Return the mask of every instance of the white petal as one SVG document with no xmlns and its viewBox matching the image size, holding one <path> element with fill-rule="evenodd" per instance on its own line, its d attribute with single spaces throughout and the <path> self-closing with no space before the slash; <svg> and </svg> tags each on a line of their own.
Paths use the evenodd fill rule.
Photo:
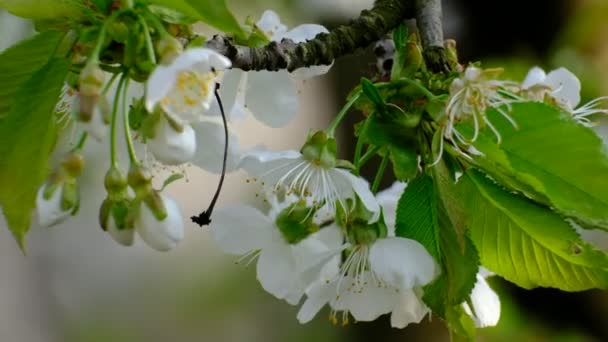
<svg viewBox="0 0 608 342">
<path fill-rule="evenodd" d="M 147 112 L 153 112 L 155 106 L 169 93 L 176 83 L 177 74 L 178 70 L 171 66 L 158 65 L 152 73 L 146 84 L 146 101 L 145 101 Z"/>
<path fill-rule="evenodd" d="M 192 159 L 192 163 L 210 172 L 217 173 L 221 172 L 224 154 L 225 134 L 223 124 L 219 118 L 207 118 L 192 125 L 196 133 L 196 142 L 197 148 L 196 153 Z M 232 134 L 229 129 L 229 139 L 227 159 L 226 170 L 228 172 L 234 171 L 237 167 L 241 158 L 240 144 L 236 135 Z"/>
<path fill-rule="evenodd" d="M 135 230 L 131 228 L 132 229 L 118 229 L 115 223 L 114 218 L 111 213 L 108 218 L 107 227 L 107 232 L 112 238 L 115 241 L 121 245 L 125 246 L 129 246 L 133 245 L 134 240 Z"/>
<path fill-rule="evenodd" d="M 416 241 L 409 239 L 397 237 L 389 237 L 391 238 L 378 239 L 372 246 L 370 250 L 369 260 L 371 269 L 383 280 L 391 285 L 400 289 L 410 289 L 425 285 L 432 281 L 436 274 L 436 268 L 434 260 L 422 245 Z"/>
<path fill-rule="evenodd" d="M 269 293 L 280 299 L 285 299 L 290 304 L 294 305 L 298 303 L 304 292 L 304 287 L 299 286 L 298 276 L 299 276 L 296 265 L 296 261 L 291 250 L 291 246 L 284 242 L 282 243 L 275 243 L 263 249 L 259 257 L 257 267 L 257 278 L 264 289 Z"/>
<path fill-rule="evenodd" d="M 44 199 L 44 191 L 47 185 L 43 184 L 38 190 L 36 200 L 36 207 L 38 215 L 39 224 L 42 226 L 47 227 L 60 223 L 69 217 L 72 209 L 62 210 L 61 206 L 63 186 L 58 186 L 48 200 Z"/>
<path fill-rule="evenodd" d="M 183 131 L 178 133 L 163 116 L 159 122 L 156 128 L 155 136 L 147 141 L 148 147 L 156 159 L 162 163 L 168 165 L 176 165 L 184 163 L 191 160 L 194 156 L 196 151 L 197 141 L 196 135 L 192 127 L 187 124 L 183 125 Z"/>
<path fill-rule="evenodd" d="M 249 77 L 247 72 L 241 72 L 242 74 L 237 86 L 233 104 L 230 110 L 230 119 L 242 119 L 251 113 L 247 107 L 246 102 L 246 95 L 248 84 Z"/>
<path fill-rule="evenodd" d="M 349 181 L 350 185 L 351 192 L 354 191 L 367 209 L 375 215 L 369 220 L 370 223 L 378 220 L 380 213 L 380 207 L 374 195 L 371 191 L 369 187 L 369 183 L 364 179 L 356 176 L 345 170 L 339 169 L 334 169 L 335 172 L 342 175 L 344 177 Z M 346 189 L 343 189 L 344 192 Z"/>
<path fill-rule="evenodd" d="M 357 321 L 372 321 L 376 319 L 381 315 L 391 312 L 395 304 L 398 293 L 395 288 L 384 286 L 378 286 L 370 275 L 369 271 L 365 271 L 362 276 L 367 285 L 359 289 L 341 291 L 339 298 L 331 302 L 332 308 L 339 311 L 349 311 Z M 347 276 L 342 281 L 344 285 L 354 282 L 353 277 Z"/>
<path fill-rule="evenodd" d="M 301 307 L 297 315 L 298 321 L 303 324 L 312 320 L 316 314 L 320 311 L 322 307 L 336 296 L 337 291 L 336 286 L 337 282 L 336 281 L 328 283 L 324 281 L 319 281 L 312 285 L 306 292 L 307 298 Z"/>
<path fill-rule="evenodd" d="M 562 103 L 567 105 L 570 109 L 574 109 L 580 102 L 580 98 L 581 84 L 578 78 L 571 72 L 564 67 L 549 72 L 545 81 L 545 83 L 554 90 L 550 94 Z"/>
<path fill-rule="evenodd" d="M 277 13 L 271 10 L 266 10 L 262 15 L 259 21 L 255 24 L 266 36 L 270 40 L 279 42 L 283 37 L 287 31 L 287 27 L 281 23 L 280 19 Z"/>
<path fill-rule="evenodd" d="M 296 89 L 287 71 L 270 72 L 268 71 L 261 71 L 257 72 L 249 72 L 248 77 L 249 79 L 245 102 L 247 107 L 258 120 L 267 125 L 275 128 L 284 126 L 291 121 L 297 112 L 298 108 L 298 98 Z"/>
<path fill-rule="evenodd" d="M 294 150 L 280 151 L 270 151 L 260 148 L 255 148 L 244 153 L 244 154 L 239 166 L 248 172 L 252 176 L 260 177 L 266 183 L 274 185 L 286 172 L 290 170 L 290 166 L 300 163 L 304 161 L 300 153 Z"/>
<path fill-rule="evenodd" d="M 199 72 L 204 73 L 211 72 L 212 70 L 221 71 L 230 67 L 232 62 L 224 56 L 211 49 L 205 48 L 192 48 L 185 51 L 174 60 L 172 64 L 179 70 L 185 70 L 194 69 Z"/>
<path fill-rule="evenodd" d="M 231 69 L 224 72 L 219 91 L 220 95 L 227 119 L 228 121 L 236 120 L 240 120 L 245 118 L 249 112 L 245 106 L 245 95 L 247 87 L 248 73 L 238 69 Z M 211 106 L 207 113 L 208 115 L 217 116 L 221 115 L 219 104 L 214 96 Z"/>
<path fill-rule="evenodd" d="M 498 296 L 491 288 L 483 276 L 479 272 L 477 275 L 477 281 L 471 293 L 471 302 L 473 306 L 474 315 L 472 316 L 474 319 L 477 327 L 482 327 L 495 326 L 498 322 L 500 318 L 501 305 Z"/>
<path fill-rule="evenodd" d="M 212 239 L 224 252 L 236 255 L 240 255 L 266 247 L 273 241 L 273 237 L 274 223 L 266 216 L 258 210 L 252 207 L 241 205 L 218 208 L 214 213 L 213 219 L 210 225 L 210 234 Z"/>
<path fill-rule="evenodd" d="M 401 290 L 398 300 L 391 316 L 391 326 L 394 328 L 404 328 L 411 323 L 419 323 L 430 310 L 420 299 L 413 290 Z"/>
<path fill-rule="evenodd" d="M 315 24 L 304 24 L 296 27 L 286 33 L 283 38 L 292 40 L 296 43 L 304 42 L 311 39 L 315 38 L 316 35 L 320 33 L 329 33 L 328 29 L 321 25 Z M 291 74 L 298 79 L 306 79 L 325 74 L 329 71 L 333 63 L 330 65 L 320 65 L 296 69 Z"/>
<path fill-rule="evenodd" d="M 151 247 L 159 251 L 167 251 L 175 247 L 184 237 L 184 226 L 181 213 L 177 203 L 170 197 L 160 194 L 167 213 L 167 217 L 161 221 L 157 220 L 150 208 L 144 203 L 142 203 L 138 217 L 135 222 L 136 229 L 141 238 Z"/>
<path fill-rule="evenodd" d="M 407 183 L 398 181 L 393 183 L 391 187 L 379 192 L 376 196 L 377 202 L 382 208 L 383 213 L 385 222 L 389 230 L 389 236 L 394 236 L 396 217 L 397 204 L 406 187 L 407 187 Z"/>
<path fill-rule="evenodd" d="M 99 104 L 95 106 L 91 119 L 87 122 L 83 121 L 79 121 L 84 130 L 91 136 L 100 142 L 107 134 L 109 129 L 109 125 L 104 121 L 103 114 L 100 109 Z"/>
<path fill-rule="evenodd" d="M 547 76 L 545 72 L 542 68 L 536 66 L 531 69 L 530 69 L 525 78 L 521 86 L 525 89 L 527 89 L 535 85 L 543 84 Z"/>
</svg>

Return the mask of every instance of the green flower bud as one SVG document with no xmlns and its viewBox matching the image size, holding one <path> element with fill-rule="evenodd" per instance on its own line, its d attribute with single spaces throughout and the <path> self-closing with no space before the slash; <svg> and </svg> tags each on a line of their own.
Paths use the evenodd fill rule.
<svg viewBox="0 0 608 342">
<path fill-rule="evenodd" d="M 122 196 L 126 194 L 127 189 L 128 185 L 126 177 L 123 174 L 117 167 L 111 167 L 106 174 L 104 181 L 104 186 L 110 197 L 115 196 Z"/>
<path fill-rule="evenodd" d="M 141 198 L 145 196 L 149 192 L 153 191 L 151 181 L 151 176 L 148 170 L 139 165 L 132 164 L 128 174 L 128 184 L 135 192 L 137 197 Z"/>
<path fill-rule="evenodd" d="M 74 178 L 65 181 L 63 185 L 63 189 L 61 199 L 61 209 L 65 211 L 70 210 L 72 216 L 78 212 L 80 204 L 80 195 L 78 181 Z"/>
<path fill-rule="evenodd" d="M 147 206 L 152 212 L 155 218 L 159 221 L 163 220 L 168 216 L 167 210 L 161 197 L 159 192 L 153 190 L 148 193 L 144 196 L 142 200 L 143 204 Z"/>
<path fill-rule="evenodd" d="M 76 152 L 72 152 L 67 155 L 64 159 L 61 164 L 61 168 L 69 178 L 73 178 L 80 175 L 85 165 L 84 158 L 81 154 Z"/>
</svg>

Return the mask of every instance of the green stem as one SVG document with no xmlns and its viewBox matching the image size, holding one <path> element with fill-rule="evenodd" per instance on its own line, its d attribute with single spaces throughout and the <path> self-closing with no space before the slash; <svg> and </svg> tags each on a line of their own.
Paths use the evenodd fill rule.
<svg viewBox="0 0 608 342">
<path fill-rule="evenodd" d="M 435 95 L 417 81 L 406 77 L 402 77 L 394 81 L 382 83 L 377 83 L 374 85 L 378 88 L 394 87 L 396 85 L 404 84 L 411 85 L 415 87 L 426 96 L 428 100 L 432 100 L 436 99 L 436 95 Z"/>
<path fill-rule="evenodd" d="M 387 154 L 383 159 L 379 167 L 371 189 L 372 193 L 377 193 L 379 187 L 389 160 L 388 153 Z"/>
<path fill-rule="evenodd" d="M 111 163 L 113 167 L 118 167 L 117 155 L 116 148 L 116 128 L 117 124 L 118 108 L 120 101 L 121 95 L 121 91 L 124 86 L 125 82 L 128 77 L 126 73 L 122 75 L 120 80 L 115 93 L 113 106 L 111 119 L 110 136 L 110 145 Z"/>
<path fill-rule="evenodd" d="M 373 158 L 380 149 L 380 147 L 379 146 L 375 146 L 373 147 L 368 149 L 364 155 L 360 158 L 357 165 L 356 166 L 356 171 L 358 175 L 360 168 Z"/>
<path fill-rule="evenodd" d="M 113 74 L 111 78 L 107 84 L 105 86 L 102 91 L 103 96 L 104 95 L 108 92 L 110 88 L 113 84 L 120 74 L 116 73 L 117 74 Z"/>
<path fill-rule="evenodd" d="M 342 109 L 337 115 L 330 125 L 326 130 L 327 134 L 331 137 L 335 137 L 335 131 L 350 109 L 360 97 L 361 95 L 361 91 L 359 91 L 353 95 Z"/>
<path fill-rule="evenodd" d="M 366 132 L 368 128 L 371 116 L 375 114 L 371 113 L 365 121 L 359 135 L 355 149 L 353 161 L 354 166 L 355 165 L 357 173 L 357 175 L 359 170 L 360 164 L 360 160 L 363 147 L 363 141 L 362 137 Z"/>
<path fill-rule="evenodd" d="M 124 8 L 132 8 L 134 6 L 133 1 L 134 0 L 121 0 L 122 6 Z"/>
<path fill-rule="evenodd" d="M 132 165 L 137 166 L 140 164 L 137 157 L 133 143 L 129 122 L 129 115 L 127 99 L 127 93 L 128 89 L 129 79 L 127 79 L 125 84 L 123 88 L 123 113 L 125 136 L 126 142 L 127 144 L 130 161 Z"/>
<path fill-rule="evenodd" d="M 88 134 L 87 132 L 83 132 L 77 144 L 72 150 L 72 152 L 76 152 L 81 151 L 85 144 L 88 136 Z"/>
<path fill-rule="evenodd" d="M 142 26 L 142 27 L 145 32 L 145 36 L 144 34 L 145 39 L 146 47 L 149 60 L 155 65 L 157 63 L 156 61 L 156 57 L 154 47 L 149 29 L 148 25 L 144 17 L 140 15 L 139 17 L 138 15 L 138 20 Z"/>
</svg>

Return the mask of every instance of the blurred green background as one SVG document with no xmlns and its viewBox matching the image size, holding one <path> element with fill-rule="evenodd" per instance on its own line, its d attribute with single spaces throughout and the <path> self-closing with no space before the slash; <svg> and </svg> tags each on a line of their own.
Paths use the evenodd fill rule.
<svg viewBox="0 0 608 342">
<path fill-rule="evenodd" d="M 29 240 L 28 256 L 23 256 L 0 221 L 0 341 L 20 342 L 55 341 L 77 342 L 236 341 L 448 341 L 447 331 L 436 317 L 402 330 L 392 329 L 386 316 L 373 323 L 356 323 L 345 327 L 332 325 L 325 310 L 311 324 L 299 325 L 295 318 L 297 310 L 264 292 L 255 279 L 255 267 L 235 264 L 235 258 L 223 255 L 209 242 L 206 232 L 191 224 L 187 225 L 187 238 L 176 250 L 162 254 L 151 250 L 141 243 L 131 248 L 119 247 L 97 227 L 96 211 L 104 194 L 100 182 L 107 162 L 98 158 L 106 147 L 92 142 L 86 149 L 88 167 L 84 175 L 84 197 L 80 216 L 50 229 L 33 227 Z M 508 77 L 520 81 L 531 66 L 539 65 L 549 69 L 564 65 L 582 78 L 584 100 L 608 94 L 608 0 L 518 0 L 498 2 L 479 0 L 444 1 L 446 37 L 457 39 L 462 62 L 482 60 L 484 66 L 504 66 Z M 502 299 L 502 318 L 497 327 L 482 329 L 479 334 L 479 341 L 608 341 L 608 291 L 565 293 L 549 289 L 525 291 L 494 277 L 490 282 Z M 340 107 L 344 97 L 363 75 L 370 75 L 375 59 L 369 50 L 338 60 L 328 75 L 299 84 L 302 106 L 297 120 L 282 130 L 267 129 L 251 121 L 239 125 L 244 145 L 263 142 L 275 148 L 299 148 L 309 128 L 323 128 Z M 341 24 L 371 4 L 372 0 L 231 0 L 230 4 L 240 19 L 259 16 L 265 8 L 273 8 L 290 27 L 300 23 L 319 22 L 331 27 Z M 186 217 L 207 205 L 217 176 L 189 168 L 187 182 L 172 186 L 170 192 L 180 202 Z M 3 12 L 0 16 L 0 50 L 33 32 L 28 24 Z M 256 189 L 245 183 L 245 175 L 238 173 L 230 176 L 222 199 L 224 203 L 255 199 Z M 343 131 L 342 154 L 350 156 L 352 132 Z M 603 249 L 608 249 L 608 239 L 586 232 L 586 237 Z"/>
</svg>

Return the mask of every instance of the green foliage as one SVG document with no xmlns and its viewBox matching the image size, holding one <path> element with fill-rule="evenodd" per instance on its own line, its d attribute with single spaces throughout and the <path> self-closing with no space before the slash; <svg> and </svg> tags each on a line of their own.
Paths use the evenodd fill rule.
<svg viewBox="0 0 608 342">
<path fill-rule="evenodd" d="M 176 10 L 186 15 L 201 21 L 227 33 L 231 33 L 241 38 L 244 34 L 243 30 L 227 6 L 225 0 L 148 0 L 149 3 L 159 5 Z"/>
<path fill-rule="evenodd" d="M 595 288 L 608 288 L 608 255 L 595 249 L 590 245 L 581 240 L 575 230 L 558 215 L 549 209 L 521 196 L 510 193 L 502 189 L 478 171 L 468 170 L 457 185 L 468 212 L 467 219 L 470 235 L 479 251 L 482 263 L 485 267 L 524 288 L 531 288 L 539 286 L 558 288 L 567 291 L 577 291 Z"/>
<path fill-rule="evenodd" d="M 475 247 L 467 236 L 459 236 L 455 226 L 455 220 L 451 218 L 442 199 L 447 197 L 441 193 L 454 191 L 444 184 L 436 182 L 436 178 L 425 174 L 411 181 L 398 202 L 396 221 L 396 235 L 416 240 L 422 244 L 435 259 L 441 268 L 441 275 L 432 283 L 425 287 L 425 293 L 423 299 L 434 313 L 447 320 L 453 334 L 464 335 L 464 340 L 469 340 L 473 337 L 468 333 L 475 331 L 468 328 L 470 322 L 457 313 L 461 304 L 467 300 L 475 283 L 479 260 Z M 440 169 L 433 173 L 444 172 Z"/>
<path fill-rule="evenodd" d="M 57 128 L 54 116 L 54 108 L 61 93 L 68 67 L 67 61 L 63 59 L 52 59 L 42 68 L 38 71 L 16 92 L 14 104 L 11 110 L 2 121 L 0 127 L 0 154 L 2 158 L 0 162 L 0 202 L 5 217 L 11 231 L 23 250 L 25 237 L 31 222 L 31 212 L 35 205 L 37 190 L 47 174 L 47 163 L 56 140 Z"/>
<path fill-rule="evenodd" d="M 0 7 L 17 16 L 25 18 L 38 20 L 43 19 L 68 18 L 74 18 L 80 16 L 85 8 L 84 3 L 80 0 L 0 0 Z"/>
<path fill-rule="evenodd" d="M 488 117 L 502 134 L 502 144 L 497 144 L 491 131 L 485 129 L 473 146 L 484 155 L 474 155 L 475 161 L 487 172 L 506 185 L 556 209 L 560 213 L 576 220 L 584 226 L 608 229 L 608 153 L 600 138 L 590 129 L 576 122 L 572 115 L 541 103 L 518 103 L 512 105 L 512 109 L 509 113 L 518 125 L 517 130 L 500 114 L 495 110 L 488 111 Z M 463 132 L 470 131 L 470 126 L 461 126 Z"/>
<path fill-rule="evenodd" d="M 12 47 L 4 51 L 0 56 L 0 120 L 6 115 L 15 99 L 15 95 L 24 83 L 32 77 L 39 69 L 47 64 L 49 58 L 57 48 L 64 34 L 57 32 L 43 32 Z"/>
</svg>

